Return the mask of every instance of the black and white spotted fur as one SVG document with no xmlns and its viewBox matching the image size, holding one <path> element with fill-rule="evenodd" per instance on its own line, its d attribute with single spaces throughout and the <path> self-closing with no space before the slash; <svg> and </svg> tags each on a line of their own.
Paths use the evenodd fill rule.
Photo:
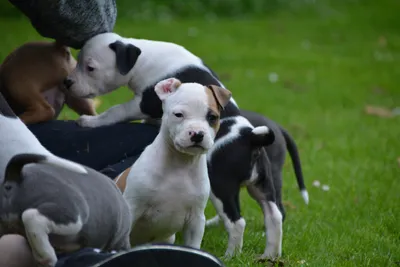
<svg viewBox="0 0 400 267">
<path fill-rule="evenodd" d="M 209 168 L 212 192 L 211 199 L 217 211 L 217 216 L 207 221 L 207 226 L 215 225 L 222 219 L 229 236 L 228 246 L 225 256 L 230 256 L 241 251 L 246 222 L 241 213 L 239 198 L 240 189 L 245 186 L 251 197 L 257 201 L 263 211 L 266 236 L 266 248 L 260 258 L 271 258 L 281 254 L 282 244 L 282 224 L 285 217 L 285 210 L 282 204 L 282 173 L 287 149 L 292 159 L 298 184 L 305 202 L 308 203 L 308 194 L 304 184 L 300 160 L 295 142 L 289 134 L 281 127 L 271 120 L 257 113 L 243 110 L 240 116 L 232 117 L 222 120 L 221 128 L 213 149 L 209 153 Z M 267 146 L 254 145 L 253 136 L 248 134 L 251 130 L 260 132 L 261 126 L 274 133 L 274 142 Z"/>
</svg>

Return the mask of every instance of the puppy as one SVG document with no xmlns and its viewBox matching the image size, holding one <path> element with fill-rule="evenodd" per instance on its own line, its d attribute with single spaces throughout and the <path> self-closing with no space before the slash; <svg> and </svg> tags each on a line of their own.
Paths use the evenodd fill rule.
<svg viewBox="0 0 400 267">
<path fill-rule="evenodd" d="M 263 211 L 266 237 L 266 246 L 264 252 L 259 259 L 274 258 L 281 255 L 282 245 L 282 225 L 285 218 L 285 212 L 282 202 L 282 171 L 286 155 L 287 148 L 292 158 L 298 184 L 304 200 L 307 205 L 309 200 L 303 177 L 300 160 L 295 142 L 284 129 L 271 120 L 255 112 L 241 110 L 241 116 L 222 120 L 219 132 L 214 146 L 208 153 L 209 165 L 209 173 L 212 191 L 211 199 L 217 212 L 217 216 L 207 221 L 207 226 L 215 225 L 222 219 L 229 236 L 228 245 L 225 256 L 229 258 L 236 253 L 241 251 L 243 243 L 243 236 L 246 223 L 241 214 L 239 202 L 240 187 L 246 187 L 251 197 L 257 201 Z M 236 154 L 238 157 L 225 157 L 230 154 Z"/>
<path fill-rule="evenodd" d="M 215 137 L 218 131 L 220 111 L 229 101 L 231 94 L 228 90 L 217 87 L 208 87 L 195 83 L 182 83 L 174 77 L 157 83 L 154 90 L 162 102 L 163 114 L 160 131 L 153 143 L 146 148 L 131 168 L 126 178 L 126 186 L 123 195 L 129 204 L 132 217 L 131 244 L 136 245 L 163 241 L 174 244 L 176 232 L 183 231 L 185 245 L 199 249 L 203 238 L 205 223 L 204 211 L 210 192 L 210 187 L 207 169 L 206 152 L 213 146 Z"/>
<path fill-rule="evenodd" d="M 125 84 L 135 92 L 135 97 L 130 102 L 115 106 L 97 116 L 81 116 L 77 123 L 86 127 L 97 127 L 127 120 L 150 119 L 156 119 L 162 116 L 162 109 L 161 102 L 154 91 L 155 84 L 161 80 L 172 76 L 183 82 L 194 82 L 207 86 L 224 88 L 217 75 L 204 64 L 201 59 L 194 55 L 183 47 L 173 43 L 129 38 L 124 38 L 114 33 L 105 33 L 94 37 L 87 42 L 82 49 L 78 58 L 77 68 L 69 76 L 65 83 L 71 93 L 78 97 L 92 97 L 110 92 Z M 236 162 L 243 161 L 243 174 L 233 172 L 230 178 L 235 184 L 246 179 L 250 179 L 255 162 L 252 158 L 253 151 L 258 151 L 259 147 L 248 144 L 247 153 L 241 154 L 232 152 L 236 150 L 221 150 L 222 158 L 229 162 Z M 232 96 L 220 115 L 221 120 L 240 118 L 240 111 Z M 269 251 L 262 256 L 273 258 L 281 255 L 280 246 L 282 239 L 268 236 L 268 244 L 274 240 Z M 211 153 L 208 157 L 208 165 L 212 164 L 212 169 L 226 170 L 226 165 L 220 160 L 213 161 L 213 157 Z M 128 169 L 117 178 L 117 184 L 123 189 L 128 175 L 132 171 Z M 271 175 L 260 175 L 260 183 L 270 186 Z M 235 190 L 229 190 L 229 199 L 236 199 L 235 191 L 240 189 L 237 185 Z M 221 199 L 225 197 L 218 195 L 224 192 L 214 192 L 213 183 L 211 182 L 211 188 L 216 198 Z M 268 137 L 264 145 L 270 145 L 273 141 L 273 137 Z M 214 176 L 214 172 L 210 172 L 209 177 L 211 181 L 219 178 Z M 261 131 L 261 135 L 273 135 L 273 131 L 265 132 Z M 230 257 L 233 253 L 232 249 L 228 249 L 226 255 Z M 265 156 L 259 160 L 265 160 L 265 164 L 269 165 Z M 233 136 L 239 135 L 239 132 L 234 131 Z M 229 132 L 230 125 L 226 124 L 228 128 L 225 132 Z M 223 137 L 217 136 L 216 142 Z M 277 220 L 282 216 L 276 215 Z M 280 191 L 276 196 L 280 198 Z M 237 247 L 236 242 L 232 247 Z M 235 236 L 229 239 L 237 239 Z M 247 122 L 246 127 L 250 127 Z"/>
<path fill-rule="evenodd" d="M 65 95 L 63 82 L 67 75 L 76 67 L 76 62 L 70 52 L 70 49 L 57 43 L 41 42 L 30 42 L 19 47 L 8 55 L 0 67 L 0 91 L 9 103 L 13 110 L 25 124 L 32 124 L 46 121 L 57 118 L 63 107 L 64 103 L 79 114 L 96 115 L 93 101 L 89 99 L 81 99 L 69 95 Z"/>
<path fill-rule="evenodd" d="M 12 111 L 0 92 L 0 128 L 4 132 L 0 136 L 0 146 L 3 150 L 0 154 L 0 236 L 15 233 L 26 236 L 32 248 L 33 254 L 40 266 L 54 266 L 57 260 L 55 252 L 69 252 L 87 246 L 108 249 L 129 249 L 129 234 L 131 222 L 128 206 L 118 189 L 109 178 L 93 170 L 67 160 L 57 157 L 44 148 L 26 126 Z"/>
<path fill-rule="evenodd" d="M 161 102 L 154 90 L 155 84 L 162 80 L 173 77 L 184 83 L 189 82 L 199 83 L 206 86 L 213 85 L 225 88 L 215 74 L 197 57 L 180 45 L 166 42 L 128 38 L 124 38 L 114 33 L 105 33 L 96 36 L 86 42 L 79 54 L 77 66 L 64 82 L 71 95 L 82 98 L 90 98 L 108 93 L 126 84 L 135 94 L 134 98 L 128 102 L 113 107 L 98 116 L 92 116 L 82 115 L 77 122 L 83 127 L 97 127 L 130 120 L 157 119 L 161 118 L 162 114 Z M 235 102 L 232 98 L 222 112 L 221 117 L 240 114 Z"/>
<path fill-rule="evenodd" d="M 26 237 L 31 247 L 33 256 L 38 265 L 52 267 L 56 265 L 57 259 L 56 253 L 66 253 L 75 251 L 85 247 L 92 247 L 106 250 L 125 250 L 130 248 L 129 237 L 131 222 L 128 206 L 115 184 L 107 177 L 86 167 L 87 175 L 74 173 L 64 168 L 43 164 L 47 158 L 39 154 L 19 154 L 12 157 L 7 166 L 0 189 L 0 236 L 7 234 L 19 234 Z"/>
</svg>

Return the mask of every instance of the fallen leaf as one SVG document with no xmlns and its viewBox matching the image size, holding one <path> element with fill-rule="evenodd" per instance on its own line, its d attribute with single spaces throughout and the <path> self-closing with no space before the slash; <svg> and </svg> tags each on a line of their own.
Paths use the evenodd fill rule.
<svg viewBox="0 0 400 267">
<path fill-rule="evenodd" d="M 96 109 L 102 104 L 102 100 L 101 102 L 100 98 L 94 98 L 94 105 Z"/>
<path fill-rule="evenodd" d="M 388 46 L 387 45 L 387 38 L 386 40 L 385 36 L 380 36 L 378 40 L 378 42 L 379 46 L 384 47 Z"/>
<path fill-rule="evenodd" d="M 400 168 L 400 156 L 399 158 L 398 156 L 397 161 L 399 165 Z"/>
<path fill-rule="evenodd" d="M 283 201 L 283 205 L 291 209 L 296 209 L 296 206 L 291 203 L 292 202 L 287 201 Z"/>
<path fill-rule="evenodd" d="M 291 81 L 284 81 L 284 87 L 291 90 L 298 91 L 305 91 L 306 89 L 305 87 L 295 83 Z"/>
<path fill-rule="evenodd" d="M 367 105 L 365 108 L 365 113 L 369 115 L 373 115 L 384 118 L 389 118 L 393 117 L 393 115 L 392 111 L 386 108 L 382 107 L 375 106 L 371 106 Z"/>
</svg>

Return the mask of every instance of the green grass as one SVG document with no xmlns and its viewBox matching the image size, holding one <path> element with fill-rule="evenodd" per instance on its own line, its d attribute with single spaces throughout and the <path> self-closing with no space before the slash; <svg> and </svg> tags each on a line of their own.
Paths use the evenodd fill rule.
<svg viewBox="0 0 400 267">
<path fill-rule="evenodd" d="M 335 4 L 326 1 L 283 8 L 270 13 L 265 18 L 243 19 L 205 19 L 199 18 L 176 20 L 145 21 L 133 20 L 126 15 L 119 18 L 115 31 L 123 35 L 177 42 L 183 45 L 202 58 L 218 73 L 241 107 L 263 113 L 286 127 L 293 135 L 300 149 L 306 183 L 310 194 L 310 203 L 307 207 L 300 197 L 289 158 L 285 164 L 283 193 L 284 199 L 296 207 L 287 206 L 287 219 L 284 224 L 283 257 L 286 266 L 400 266 L 400 167 L 397 159 L 400 155 L 400 117 L 386 118 L 364 114 L 365 105 L 383 106 L 390 109 L 400 106 L 400 5 L 398 1 L 350 1 L 345 5 L 342 0 Z M 247 222 L 242 255 L 225 262 L 227 266 L 265 266 L 254 262 L 255 256 L 262 253 L 265 245 L 262 214 L 255 202 L 243 191 L 241 199 L 243 214 Z M 0 19 L 0 30 L 2 37 L 0 44 L 0 61 L 13 49 L 24 42 L 40 38 L 25 19 L 8 17 Z M 218 256 L 224 255 L 227 243 L 227 235 L 221 226 L 207 229 L 204 237 L 203 248 Z M 99 110 L 103 111 L 113 105 L 127 100 L 130 94 L 125 88 L 104 97 Z M 326 192 L 311 185 L 315 179 L 330 186 L 330 190 Z M 271 72 L 280 75 L 277 83 L 271 83 L 268 77 Z M 76 118 L 75 114 L 66 109 L 61 117 Z M 216 213 L 210 204 L 207 208 L 207 216 L 212 217 Z M 387 45 L 380 45 L 378 39 L 385 37 Z"/>
</svg>

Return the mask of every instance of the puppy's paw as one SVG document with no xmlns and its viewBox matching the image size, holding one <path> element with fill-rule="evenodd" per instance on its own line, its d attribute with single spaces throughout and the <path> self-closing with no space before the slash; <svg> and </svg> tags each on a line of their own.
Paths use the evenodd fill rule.
<svg viewBox="0 0 400 267">
<path fill-rule="evenodd" d="M 257 263 L 261 263 L 266 265 L 264 266 L 273 267 L 277 267 L 275 266 L 283 267 L 285 266 L 285 262 L 283 260 L 277 259 L 273 259 L 265 258 L 262 254 L 255 259 L 256 264 Z"/>
<path fill-rule="evenodd" d="M 100 126 L 99 120 L 97 116 L 82 115 L 77 121 L 76 121 L 78 125 L 79 125 L 82 127 L 94 128 Z"/>
</svg>

